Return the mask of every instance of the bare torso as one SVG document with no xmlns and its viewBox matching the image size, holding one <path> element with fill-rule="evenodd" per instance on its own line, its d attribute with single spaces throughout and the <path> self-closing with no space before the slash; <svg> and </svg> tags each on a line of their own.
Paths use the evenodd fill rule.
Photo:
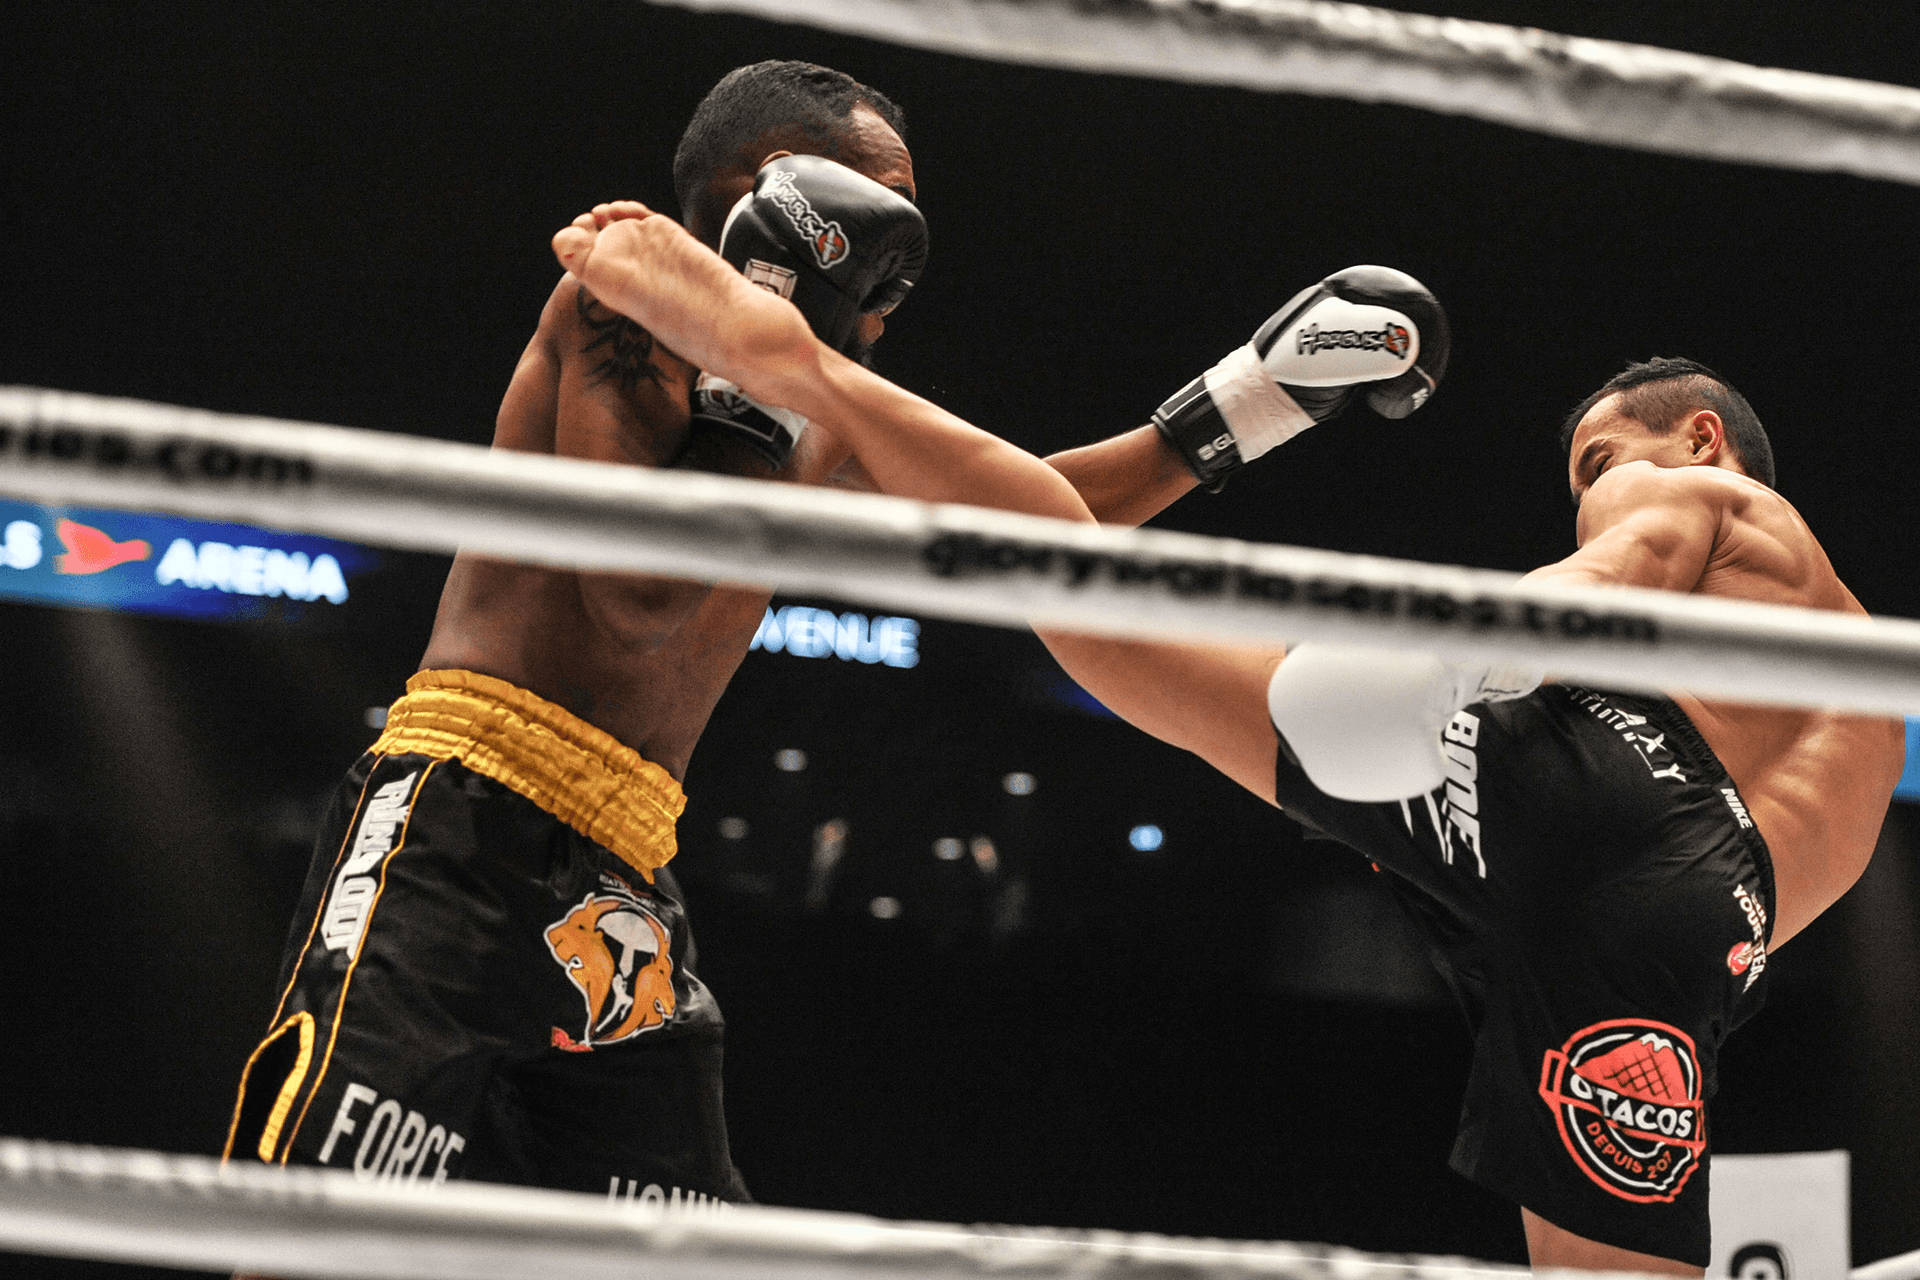
<svg viewBox="0 0 1920 1280">
<path fill-rule="evenodd" d="M 1904 729 L 1901 721 L 1805 709 L 1747 705 L 1675 694 L 1675 701 L 1690 715 L 1733 778 L 1772 854 L 1778 895 L 1773 940 L 1776 946 L 1803 929 L 1856 881 L 1868 863 L 1904 762 Z M 1838 578 L 1823 549 L 1794 508 L 1771 489 L 1726 472 L 1694 477 L 1730 487 L 1706 568 L 1694 590 L 1698 594 L 1861 614 L 1866 612 Z"/>
<path fill-rule="evenodd" d="M 679 778 L 720 696 L 747 651 L 771 594 L 766 590 L 617 575 L 573 573 L 461 554 L 452 565 L 421 666 L 479 671 L 517 684 L 596 725 Z M 749 450 L 709 438 L 689 439 L 688 403 L 695 370 L 632 324 L 595 305 L 582 306 L 579 287 L 569 278 L 557 287 L 502 402 L 493 446 L 657 467 L 681 467 L 763 478 L 771 473 Z M 822 431 L 804 434 L 788 463 L 770 478 L 801 483 L 822 483 L 845 456 Z"/>
</svg>

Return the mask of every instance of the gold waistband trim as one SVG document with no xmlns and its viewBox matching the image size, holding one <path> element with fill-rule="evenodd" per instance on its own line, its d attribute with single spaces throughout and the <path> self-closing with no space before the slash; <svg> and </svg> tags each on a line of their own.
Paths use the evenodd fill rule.
<svg viewBox="0 0 1920 1280">
<path fill-rule="evenodd" d="M 507 681 L 463 669 L 422 670 L 407 680 L 407 693 L 391 706 L 385 728 L 370 750 L 386 755 L 415 754 L 459 762 L 471 771 L 502 783 L 627 862 L 648 879 L 677 852 L 675 826 L 687 800 L 672 775 L 610 735 L 540 697 Z"/>
</svg>

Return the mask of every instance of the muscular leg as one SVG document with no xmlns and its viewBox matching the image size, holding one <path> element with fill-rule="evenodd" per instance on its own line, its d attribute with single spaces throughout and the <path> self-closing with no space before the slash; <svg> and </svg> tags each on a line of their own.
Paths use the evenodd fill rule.
<svg viewBox="0 0 1920 1280">
<path fill-rule="evenodd" d="M 1522 1212 L 1531 1266 L 1536 1270 L 1559 1269 L 1630 1272 L 1697 1277 L 1704 1276 L 1704 1269 L 1681 1262 L 1599 1243 L 1576 1235 L 1552 1224 L 1523 1207 Z"/>
</svg>

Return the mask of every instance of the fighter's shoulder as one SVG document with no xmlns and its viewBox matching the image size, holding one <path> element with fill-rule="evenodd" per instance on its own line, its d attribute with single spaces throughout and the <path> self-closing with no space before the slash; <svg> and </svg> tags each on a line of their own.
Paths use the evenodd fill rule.
<svg viewBox="0 0 1920 1280">
<path fill-rule="evenodd" d="M 1717 545 L 1726 532 L 1735 509 L 1736 492 L 1708 473 L 1713 467 L 1661 467 L 1651 461 L 1639 460 L 1608 468 L 1590 485 L 1578 504 L 1577 535 L 1583 547 L 1603 534 L 1671 545 L 1678 539 L 1690 545 Z"/>
<path fill-rule="evenodd" d="M 607 382 L 630 392 L 648 384 L 659 389 L 691 383 L 695 369 L 659 342 L 639 323 L 597 300 L 584 284 L 569 273 L 556 284 L 542 310 L 537 339 L 548 344 L 563 361 L 580 359 L 590 380 Z"/>
<path fill-rule="evenodd" d="M 569 273 L 563 274 L 552 290 L 541 313 L 540 330 L 554 336 L 577 330 L 590 321 L 602 324 L 626 320 L 618 313 L 598 302 L 578 278 Z"/>
<path fill-rule="evenodd" d="M 1624 511 L 1646 506 L 1698 505 L 1724 509 L 1772 493 L 1766 487 L 1734 472 L 1711 466 L 1664 467 L 1642 459 L 1609 468 L 1593 482 L 1582 501 L 1582 511 L 1592 508 Z"/>
</svg>

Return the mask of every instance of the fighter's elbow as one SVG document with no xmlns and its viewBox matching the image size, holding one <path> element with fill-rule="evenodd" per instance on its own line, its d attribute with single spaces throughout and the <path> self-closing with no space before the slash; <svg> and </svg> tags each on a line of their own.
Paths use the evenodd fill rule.
<svg viewBox="0 0 1920 1280">
<path fill-rule="evenodd" d="M 1021 505 L 1028 512 L 1080 523 L 1095 523 L 1096 519 L 1086 500 L 1070 480 L 1052 467 L 1043 464 L 1039 466 L 1023 466 L 1022 473 L 1027 482 L 1027 500 Z"/>
</svg>

